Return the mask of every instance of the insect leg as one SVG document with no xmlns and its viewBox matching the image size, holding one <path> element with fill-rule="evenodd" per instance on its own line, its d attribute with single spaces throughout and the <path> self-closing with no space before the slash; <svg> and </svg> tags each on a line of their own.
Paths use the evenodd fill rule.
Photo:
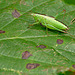
<svg viewBox="0 0 75 75">
<path fill-rule="evenodd" d="M 66 10 L 64 8 L 63 11 L 55 16 L 55 20 L 59 15 L 62 15 L 63 13 L 64 11 L 64 13 L 63 20 L 66 12 Z"/>
<path fill-rule="evenodd" d="M 39 23 L 40 22 L 36 22 L 34 23 L 29 25 L 28 28 L 31 26 L 32 26 Z"/>
<path fill-rule="evenodd" d="M 46 26 L 46 32 L 48 37 L 48 28 Z"/>
</svg>

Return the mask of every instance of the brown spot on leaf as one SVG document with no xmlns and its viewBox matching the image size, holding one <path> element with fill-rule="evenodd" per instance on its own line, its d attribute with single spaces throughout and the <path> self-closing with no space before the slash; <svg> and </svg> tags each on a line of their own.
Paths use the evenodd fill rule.
<svg viewBox="0 0 75 75">
<path fill-rule="evenodd" d="M 66 10 L 64 9 L 63 10 L 66 14 Z"/>
<path fill-rule="evenodd" d="M 5 31 L 0 30 L 0 33 L 5 33 Z"/>
<path fill-rule="evenodd" d="M 32 3 L 34 3 L 34 0 L 32 0 Z"/>
<path fill-rule="evenodd" d="M 72 66 L 75 70 L 75 65 L 73 65 Z"/>
<path fill-rule="evenodd" d="M 38 66 L 40 66 L 40 64 L 34 63 L 30 64 L 32 63 L 28 63 L 26 66 L 26 68 L 30 70 L 36 68 Z"/>
<path fill-rule="evenodd" d="M 33 55 L 29 53 L 31 52 L 26 51 L 22 53 L 22 59 L 29 59 L 27 58 Z"/>
<path fill-rule="evenodd" d="M 44 45 L 40 45 L 35 47 L 39 48 L 43 49 L 47 47 Z"/>
<path fill-rule="evenodd" d="M 13 17 L 17 18 L 20 17 L 20 13 L 16 10 L 15 9 L 12 13 Z"/>
<path fill-rule="evenodd" d="M 57 44 L 62 44 L 63 42 L 63 40 L 59 39 L 57 39 Z"/>
</svg>

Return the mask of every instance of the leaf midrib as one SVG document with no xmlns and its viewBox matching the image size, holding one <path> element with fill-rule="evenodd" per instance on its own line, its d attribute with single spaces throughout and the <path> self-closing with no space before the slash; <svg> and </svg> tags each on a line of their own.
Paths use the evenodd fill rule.
<svg viewBox="0 0 75 75">
<path fill-rule="evenodd" d="M 41 36 L 32 36 L 20 37 L 14 37 L 4 38 L 0 39 L 0 41 L 4 40 L 17 39 L 21 39 L 34 38 L 38 38 L 39 37 L 40 38 L 52 36 L 70 36 L 68 35 L 43 35 Z"/>
</svg>

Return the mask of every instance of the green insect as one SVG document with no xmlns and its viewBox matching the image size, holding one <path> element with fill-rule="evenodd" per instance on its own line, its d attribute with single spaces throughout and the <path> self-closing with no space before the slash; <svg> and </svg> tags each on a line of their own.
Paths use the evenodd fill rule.
<svg viewBox="0 0 75 75">
<path fill-rule="evenodd" d="M 59 31 L 64 32 L 69 29 L 68 28 L 67 26 L 66 26 L 62 23 L 58 21 L 52 17 L 47 16 L 39 14 L 32 13 L 31 15 L 34 17 L 35 21 L 38 21 L 36 22 L 40 23 L 50 29 Z"/>
</svg>

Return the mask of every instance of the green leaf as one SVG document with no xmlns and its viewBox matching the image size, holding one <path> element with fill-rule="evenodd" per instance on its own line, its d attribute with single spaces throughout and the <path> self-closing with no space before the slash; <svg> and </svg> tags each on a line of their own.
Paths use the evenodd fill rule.
<svg viewBox="0 0 75 75">
<path fill-rule="evenodd" d="M 15 72 L 12 71 L 14 70 L 10 71 L 9 71 L 4 68 L 4 70 L 0 70 L 0 75 L 19 75 L 18 71 L 17 73 Z"/>
<path fill-rule="evenodd" d="M 0 30 L 5 31 L 5 33 L 0 33 L 0 70 L 2 75 L 3 71 L 4 71 L 7 75 L 11 73 L 10 72 L 15 75 L 22 75 L 26 74 L 31 75 L 56 75 L 59 73 L 57 72 L 62 72 L 66 71 L 70 69 L 71 71 L 75 71 L 75 69 L 71 66 L 74 65 L 75 65 L 75 29 L 75 5 L 73 4 L 69 4 L 67 3 L 63 0 L 10 0 L 1 0 L 0 3 Z M 29 14 L 34 13 L 44 14 L 46 15 L 56 17 L 54 16 L 58 15 L 56 18 L 57 20 L 62 22 L 66 25 L 67 25 L 69 29 L 67 32 L 69 33 L 63 33 L 56 31 L 51 30 L 49 29 L 48 33 L 49 37 L 48 35 L 47 37 L 46 28 L 38 24 L 30 27 L 28 26 L 30 25 L 34 23 L 36 23 L 35 22 L 34 18 Z M 26 67 L 28 63 L 35 63 L 40 65 L 35 68 L 30 70 Z M 27 51 L 31 53 L 33 55 L 26 59 L 22 59 L 22 53 L 24 52 Z M 17 11 L 21 16 L 17 18 L 13 17 L 12 12 L 14 12 L 14 9 L 17 10 Z M 63 42 L 62 44 L 58 44 L 57 40 L 61 39 Z M 44 46 L 44 48 L 43 48 L 39 46 Z M 62 11 L 64 10 L 65 10 L 63 14 Z M 62 41 L 58 41 L 60 42 Z"/>
</svg>

